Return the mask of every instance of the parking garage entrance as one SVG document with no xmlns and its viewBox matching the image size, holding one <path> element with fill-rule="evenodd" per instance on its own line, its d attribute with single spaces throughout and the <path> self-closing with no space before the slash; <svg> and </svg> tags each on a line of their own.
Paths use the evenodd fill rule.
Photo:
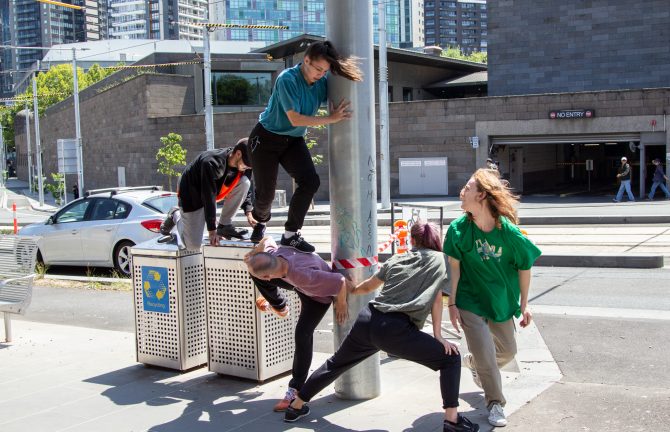
<svg viewBox="0 0 670 432">
<path fill-rule="evenodd" d="M 665 145 L 647 145 L 644 152 L 640 152 L 640 133 L 630 134 L 613 134 L 562 136 L 544 136 L 490 137 L 490 156 L 499 162 L 501 174 L 510 181 L 511 186 L 519 193 L 530 194 L 585 195 L 611 195 L 618 189 L 617 173 L 623 156 L 627 157 L 632 169 L 632 189 L 637 197 L 641 179 L 640 168 L 641 163 L 646 166 L 645 184 L 644 191 L 649 189 L 654 168 L 651 162 L 655 157 L 665 161 Z M 640 160 L 641 154 L 645 160 Z"/>
</svg>

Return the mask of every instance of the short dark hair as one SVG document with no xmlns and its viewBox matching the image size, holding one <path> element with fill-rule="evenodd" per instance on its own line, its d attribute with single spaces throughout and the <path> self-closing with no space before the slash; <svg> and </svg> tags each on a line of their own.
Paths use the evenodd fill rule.
<svg viewBox="0 0 670 432">
<path fill-rule="evenodd" d="M 252 167 L 251 158 L 248 145 L 248 138 L 241 138 L 237 143 L 233 149 L 233 152 L 240 150 L 244 164 L 248 167 Z"/>
<path fill-rule="evenodd" d="M 277 258 L 269 253 L 265 252 L 261 252 L 251 256 L 248 261 L 248 265 L 253 273 L 258 274 L 262 272 L 274 270 L 277 266 L 278 262 Z"/>
</svg>

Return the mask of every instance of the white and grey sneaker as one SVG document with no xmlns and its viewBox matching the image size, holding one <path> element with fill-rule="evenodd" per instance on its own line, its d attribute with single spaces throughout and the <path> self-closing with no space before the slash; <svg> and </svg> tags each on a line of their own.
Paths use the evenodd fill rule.
<svg viewBox="0 0 670 432">
<path fill-rule="evenodd" d="M 488 418 L 488 422 L 493 426 L 498 427 L 503 427 L 507 425 L 507 420 L 503 409 L 501 405 L 495 402 L 491 407 Z"/>
<path fill-rule="evenodd" d="M 470 369 L 474 383 L 480 388 L 484 388 L 482 386 L 481 380 L 476 370 L 473 355 L 470 353 L 468 353 L 463 356 L 463 360 L 462 362 L 464 366 Z"/>
</svg>

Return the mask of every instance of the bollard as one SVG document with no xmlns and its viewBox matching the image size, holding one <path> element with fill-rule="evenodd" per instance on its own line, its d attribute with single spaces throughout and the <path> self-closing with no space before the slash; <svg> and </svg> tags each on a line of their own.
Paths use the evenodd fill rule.
<svg viewBox="0 0 670 432">
<path fill-rule="evenodd" d="M 12 204 L 13 218 L 13 233 L 16 234 L 17 234 L 18 230 L 18 226 L 16 214 L 16 204 L 14 203 Z"/>
</svg>

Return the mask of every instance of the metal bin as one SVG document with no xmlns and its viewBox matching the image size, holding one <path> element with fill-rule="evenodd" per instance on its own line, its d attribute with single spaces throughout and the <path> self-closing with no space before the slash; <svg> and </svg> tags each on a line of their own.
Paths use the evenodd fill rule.
<svg viewBox="0 0 670 432">
<path fill-rule="evenodd" d="M 159 243 L 154 239 L 137 245 L 131 248 L 136 331 L 137 362 L 179 370 L 187 370 L 207 363 L 206 309 L 203 267 L 203 254 L 199 251 L 179 250 L 176 245 Z"/>
<path fill-rule="evenodd" d="M 224 240 L 219 247 L 203 246 L 205 269 L 209 357 L 209 370 L 216 373 L 262 381 L 291 370 L 295 346 L 294 333 L 300 310 L 300 301 L 297 294 L 290 290 L 282 290 L 288 300 L 290 315 L 286 318 L 280 318 L 272 313 L 263 313 L 255 307 L 255 300 L 260 295 L 248 273 L 246 265 L 243 261 L 244 255 L 250 251 L 253 245 L 249 242 L 231 241 Z"/>
</svg>

